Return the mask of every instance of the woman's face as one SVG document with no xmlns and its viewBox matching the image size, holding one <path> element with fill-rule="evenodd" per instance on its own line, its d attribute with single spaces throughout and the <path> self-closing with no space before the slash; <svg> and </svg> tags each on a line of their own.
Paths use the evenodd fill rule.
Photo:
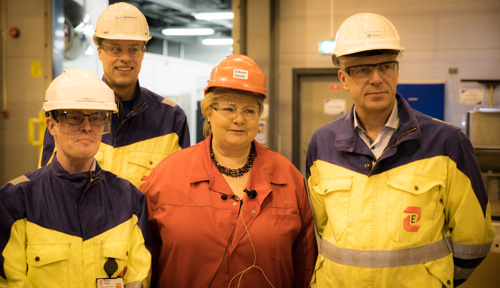
<svg viewBox="0 0 500 288">
<path fill-rule="evenodd" d="M 211 105 L 212 109 L 211 113 L 207 117 L 211 124 L 213 139 L 212 141 L 213 145 L 223 149 L 235 149 L 248 147 L 255 137 L 258 130 L 260 113 L 259 109 L 258 102 L 255 96 L 247 95 L 240 95 L 233 97 L 224 97 Z"/>
</svg>

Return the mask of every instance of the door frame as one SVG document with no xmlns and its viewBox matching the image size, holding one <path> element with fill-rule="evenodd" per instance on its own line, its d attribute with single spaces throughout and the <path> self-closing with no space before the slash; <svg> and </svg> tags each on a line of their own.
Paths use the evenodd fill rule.
<svg viewBox="0 0 500 288">
<path fill-rule="evenodd" d="M 292 88 L 292 163 L 300 172 L 300 149 L 301 133 L 300 129 L 301 117 L 301 109 L 300 105 L 301 101 L 300 88 L 300 82 L 303 77 L 326 76 L 332 76 L 332 79 L 338 79 L 338 74 L 339 68 L 331 67 L 333 68 L 292 68 L 293 75 L 292 82 L 293 87 Z"/>
</svg>

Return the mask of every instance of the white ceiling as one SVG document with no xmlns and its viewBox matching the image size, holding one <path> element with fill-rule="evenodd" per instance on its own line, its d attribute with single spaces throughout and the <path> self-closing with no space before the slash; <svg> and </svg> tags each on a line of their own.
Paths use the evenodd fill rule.
<svg viewBox="0 0 500 288">
<path fill-rule="evenodd" d="M 146 17 L 150 28 L 150 33 L 153 37 L 166 39 L 172 41 L 183 43 L 188 43 L 196 41 L 195 37 L 166 36 L 161 34 L 161 30 L 167 28 L 213 28 L 216 32 L 211 37 L 231 37 L 232 20 L 221 20 L 213 21 L 197 20 L 194 16 L 195 13 L 208 12 L 231 12 L 231 0 L 117 0 L 110 0 L 109 5 L 118 2 L 127 2 L 137 7 Z"/>
</svg>

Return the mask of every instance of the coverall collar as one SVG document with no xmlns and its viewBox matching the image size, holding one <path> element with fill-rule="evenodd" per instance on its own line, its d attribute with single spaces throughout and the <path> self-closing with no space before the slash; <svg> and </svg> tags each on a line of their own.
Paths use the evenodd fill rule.
<svg viewBox="0 0 500 288">
<path fill-rule="evenodd" d="M 266 148 L 258 143 L 257 141 L 253 140 L 256 151 L 256 155 L 250 175 L 247 187 L 250 190 L 254 190 L 258 191 L 256 199 L 258 202 L 262 202 L 265 197 L 272 191 L 272 184 L 277 185 L 285 185 L 286 183 L 285 179 L 281 173 L 279 167 L 274 167 L 274 163 L 270 163 L 262 157 L 263 153 Z M 209 135 L 205 140 L 197 144 L 202 146 L 203 149 L 195 150 L 194 155 L 192 155 L 193 159 L 197 159 L 200 164 L 198 169 L 192 173 L 189 180 L 191 184 L 195 184 L 198 182 L 208 181 L 210 189 L 222 193 L 227 193 L 227 183 L 216 167 L 213 163 L 210 157 L 210 142 L 213 135 Z"/>
</svg>

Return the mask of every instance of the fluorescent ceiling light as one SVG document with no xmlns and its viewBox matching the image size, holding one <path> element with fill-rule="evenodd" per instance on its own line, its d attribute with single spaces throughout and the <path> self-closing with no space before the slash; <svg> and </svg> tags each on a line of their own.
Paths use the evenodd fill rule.
<svg viewBox="0 0 500 288">
<path fill-rule="evenodd" d="M 213 13 L 197 13 L 193 16 L 197 19 L 200 20 L 230 20 L 234 18 L 234 13 L 232 12 L 215 12 Z"/>
<path fill-rule="evenodd" d="M 202 40 L 202 44 L 207 45 L 232 45 L 234 41 L 232 38 L 214 38 L 210 39 L 204 39 Z"/>
<path fill-rule="evenodd" d="M 214 30 L 210 28 L 167 28 L 162 30 L 162 34 L 169 36 L 193 36 L 206 35 L 210 35 L 214 34 Z"/>
</svg>

